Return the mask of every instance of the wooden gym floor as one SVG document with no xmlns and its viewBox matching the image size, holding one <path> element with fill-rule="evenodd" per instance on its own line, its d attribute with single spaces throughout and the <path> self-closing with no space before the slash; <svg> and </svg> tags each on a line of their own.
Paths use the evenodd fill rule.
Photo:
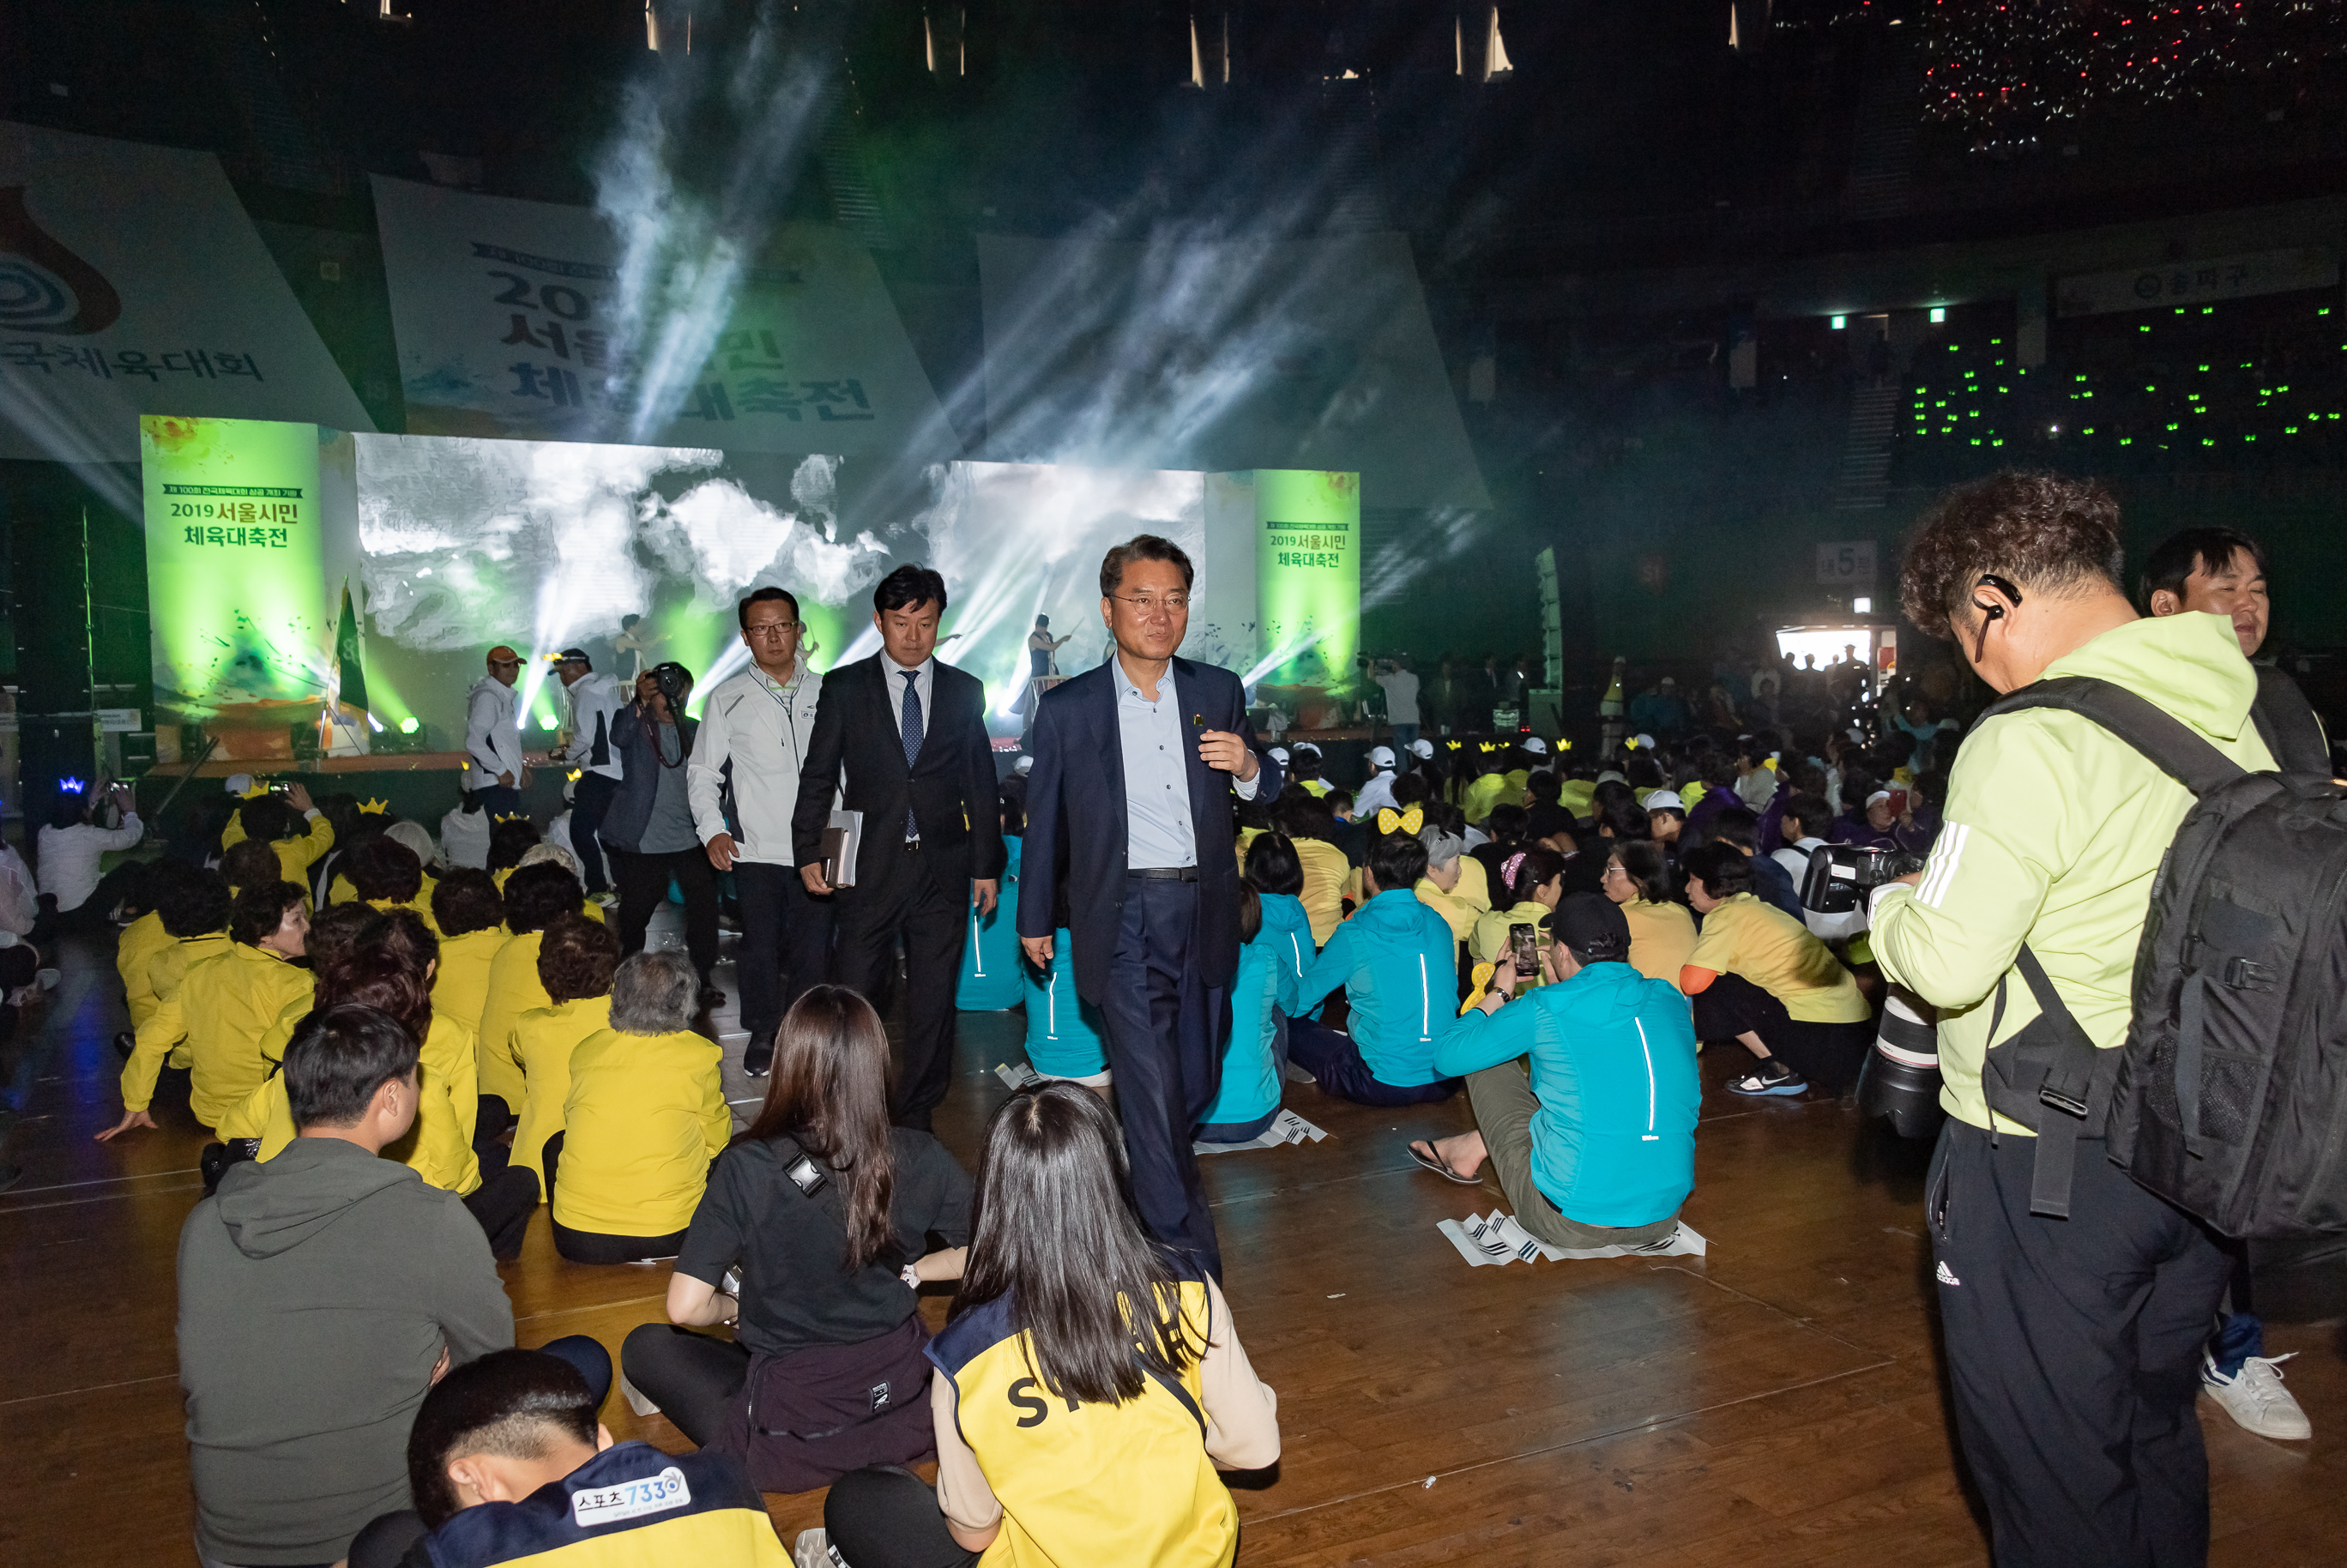
<svg viewBox="0 0 2347 1568">
<path fill-rule="evenodd" d="M 1324 1143 L 1207 1159 L 1235 1317 L 1259 1373 L 1278 1389 L 1286 1454 L 1274 1480 L 1238 1492 L 1246 1564 L 1423 1563 L 1983 1564 L 1988 1553 L 1961 1485 L 1941 1400 L 1930 1268 L 1917 1214 L 1923 1158 L 1830 1102 L 1739 1101 L 1718 1087 L 1731 1063 L 1712 1053 L 1689 1222 L 1710 1240 L 1708 1257 L 1468 1267 L 1433 1226 L 1504 1203 L 1496 1187 L 1454 1187 L 1414 1168 L 1403 1142 L 1468 1126 L 1465 1103 L 1374 1112 L 1291 1085 L 1286 1103 L 1334 1134 Z M 158 1107 L 163 1129 L 101 1146 L 90 1135 L 118 1115 L 112 1035 L 124 1020 L 108 945 L 68 951 L 63 985 L 7 1055 L 25 1112 L 6 1152 L 26 1173 L 0 1204 L 0 1464 L 17 1481 L 0 1519 L 0 1563 L 148 1565 L 194 1561 L 174 1340 L 176 1237 L 199 1189 L 200 1137 L 184 1104 Z M 2276 1444 L 2244 1434 L 2202 1401 L 2214 1480 L 2214 1563 L 2263 1568 L 2347 1562 L 2347 1366 L 2338 1326 L 2271 1326 L 2269 1350 L 2301 1352 L 2287 1372 L 2318 1433 L 2311 1444 Z M 506 1276 L 523 1345 L 587 1331 L 614 1352 L 632 1326 L 660 1318 L 666 1267 L 583 1268 L 557 1257 L 542 1219 Z M 938 1132 L 968 1162 L 1002 1088 L 991 1067 L 1020 1057 L 1021 1016 L 962 1014 L 959 1072 Z M 615 1393 L 604 1414 L 614 1433 L 675 1450 L 683 1440 L 663 1419 L 638 1419 Z M 820 1520 L 821 1493 L 769 1498 L 785 1542 Z M 757 1094 L 729 1064 L 729 1093 Z M 947 1297 L 924 1303 L 941 1324 Z"/>
</svg>

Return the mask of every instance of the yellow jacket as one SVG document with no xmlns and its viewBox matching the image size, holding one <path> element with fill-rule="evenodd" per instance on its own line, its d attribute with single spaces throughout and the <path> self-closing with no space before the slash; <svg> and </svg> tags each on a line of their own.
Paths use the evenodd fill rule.
<svg viewBox="0 0 2347 1568">
<path fill-rule="evenodd" d="M 178 992 L 190 968 L 224 955 L 231 944 L 225 930 L 172 941 L 153 955 L 147 964 L 148 989 L 153 1000 L 146 1018 L 134 1027 L 134 1050 L 120 1077 L 126 1109 L 145 1109 L 150 1102 L 159 1070 L 167 1062 L 176 1068 L 188 1069 L 192 1062 L 183 1022 L 170 1025 L 169 1035 L 157 1031 L 154 1020 L 163 1003 Z"/>
<path fill-rule="evenodd" d="M 117 968 L 125 988 L 126 1000 L 134 1030 L 149 1018 L 158 1003 L 150 970 L 152 959 L 166 948 L 176 945 L 177 939 L 163 928 L 159 914 L 151 911 L 131 923 L 118 938 Z"/>
<path fill-rule="evenodd" d="M 477 1097 L 470 1086 L 475 1049 L 469 1025 L 436 1014 L 420 1055 L 418 1113 L 407 1134 L 384 1150 L 382 1154 L 415 1169 L 425 1184 L 464 1196 L 479 1187 L 482 1177 L 471 1139 Z M 256 1159 L 269 1161 L 297 1136 L 282 1072 L 275 1072 L 222 1121 L 218 1130 L 223 1139 L 251 1137 L 261 1141 Z"/>
<path fill-rule="evenodd" d="M 1440 914 L 1450 927 L 1456 941 L 1464 941 L 1473 930 L 1481 912 L 1471 903 L 1457 895 L 1456 890 L 1445 891 L 1430 879 L 1422 877 L 1415 885 L 1414 891 L 1419 900 Z"/>
<path fill-rule="evenodd" d="M 359 901 L 355 888 L 346 876 L 337 872 L 330 881 L 326 902 L 328 906 Z M 423 876 L 419 891 L 414 899 L 402 907 L 411 908 L 431 922 L 430 903 L 437 880 L 427 872 Z M 374 907 L 381 908 L 395 907 L 387 903 L 376 901 Z"/>
<path fill-rule="evenodd" d="M 313 808 L 309 814 L 310 830 L 302 838 L 277 840 L 271 845 L 281 864 L 285 880 L 308 887 L 308 869 L 334 845 L 335 835 L 330 820 Z M 245 835 L 240 816 L 232 815 L 221 835 L 221 846 L 223 851 L 244 840 Z"/>
<path fill-rule="evenodd" d="M 473 1027 L 477 1034 L 483 1020 L 493 960 L 508 936 L 499 926 L 451 938 L 443 937 L 432 985 L 432 997 L 436 1018 L 442 1012 L 449 1012 Z"/>
<path fill-rule="evenodd" d="M 419 916 L 425 925 L 436 938 L 439 934 L 436 923 L 431 912 L 427 890 L 408 903 L 400 903 L 386 899 L 367 901 L 369 907 L 380 912 L 387 912 L 397 909 L 405 909 Z"/>
<path fill-rule="evenodd" d="M 282 1056 L 284 1046 L 313 990 L 313 977 L 265 948 L 229 942 L 220 953 L 190 964 L 184 980 L 137 1033 L 133 1054 L 121 1077 L 126 1110 L 145 1110 L 151 1102 L 156 1075 L 169 1050 L 184 1037 L 191 1051 L 191 1109 L 201 1125 L 215 1127 L 258 1088 Z"/>
<path fill-rule="evenodd" d="M 521 1013 L 553 1005 L 538 979 L 537 967 L 543 932 L 531 932 L 507 937 L 491 962 L 478 1030 L 479 1093 L 502 1098 L 509 1111 L 518 1112 L 526 1097 L 523 1071 L 514 1053 L 513 1034 Z"/>
<path fill-rule="evenodd" d="M 565 1129 L 565 1111 L 571 1082 L 570 1061 L 577 1046 L 610 1027 L 609 994 L 528 1009 L 519 1016 L 514 1030 L 514 1047 L 527 1083 L 512 1145 L 512 1163 L 532 1170 L 539 1178 L 542 1202 L 545 1185 L 541 1154 L 546 1140 Z"/>
<path fill-rule="evenodd" d="M 721 1083 L 721 1052 L 715 1042 L 691 1031 L 643 1036 L 606 1029 L 579 1044 L 570 1057 L 571 1083 L 565 1108 L 565 1139 L 551 1209 L 555 1221 L 568 1228 L 597 1234 L 638 1236 L 665 1235 L 687 1228 L 702 1194 L 711 1160 L 728 1143 L 733 1126 Z"/>
<path fill-rule="evenodd" d="M 1510 927 L 1520 923 L 1534 926 L 1537 938 L 1545 946 L 1547 938 L 1546 921 L 1553 908 L 1536 900 L 1528 900 L 1506 910 L 1492 910 L 1480 917 L 1469 939 L 1469 955 L 1478 961 L 1496 961 L 1510 950 Z"/>
</svg>

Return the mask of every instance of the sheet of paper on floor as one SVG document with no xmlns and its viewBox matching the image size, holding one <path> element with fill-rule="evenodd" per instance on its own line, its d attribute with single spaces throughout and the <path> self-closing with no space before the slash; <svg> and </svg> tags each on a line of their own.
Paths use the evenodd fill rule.
<svg viewBox="0 0 2347 1568">
<path fill-rule="evenodd" d="M 1290 1111 L 1282 1110 L 1265 1132 L 1253 1140 L 1237 1143 L 1194 1143 L 1193 1151 L 1199 1154 L 1219 1153 L 1320 1141 L 1328 1136 L 1326 1131 Z"/>
<path fill-rule="evenodd" d="M 1542 1258 L 1552 1261 L 1587 1260 L 1637 1255 L 1648 1256 L 1704 1255 L 1707 1249 L 1706 1239 L 1682 1222 L 1665 1242 L 1637 1247 L 1616 1245 L 1583 1249 L 1563 1249 L 1543 1242 L 1527 1232 L 1512 1215 L 1496 1208 L 1490 1215 L 1441 1221 L 1437 1228 L 1473 1267 Z"/>
</svg>

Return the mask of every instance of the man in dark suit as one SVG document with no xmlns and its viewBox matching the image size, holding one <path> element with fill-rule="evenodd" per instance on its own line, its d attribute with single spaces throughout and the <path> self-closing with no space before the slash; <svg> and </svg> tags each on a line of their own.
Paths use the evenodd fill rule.
<svg viewBox="0 0 2347 1568">
<path fill-rule="evenodd" d="M 1077 991 L 1102 1009 L 1137 1207 L 1154 1235 L 1221 1275 L 1220 1255 L 1192 1149 L 1192 1132 L 1216 1096 L 1240 943 L 1233 797 L 1270 799 L 1280 788 L 1276 764 L 1258 756 L 1240 682 L 1231 671 L 1173 657 L 1186 631 L 1193 565 L 1171 541 L 1143 534 L 1109 552 L 1101 569 L 1102 611 L 1117 651 L 1099 668 L 1063 682 L 1040 699 L 1033 733 L 1019 929 L 1028 958 L 1043 968 L 1053 963 L 1054 913 L 1064 893 L 1073 951 Z"/>
<path fill-rule="evenodd" d="M 927 1131 L 949 1082 L 955 1037 L 954 996 L 969 924 L 966 906 L 991 912 L 1006 861 L 981 682 L 933 657 L 948 592 L 938 572 L 908 563 L 884 578 L 873 595 L 883 651 L 825 675 L 792 821 L 795 858 L 806 890 L 820 897 L 835 893 L 823 873 L 821 844 L 835 788 L 844 790 L 844 808 L 864 814 L 854 885 L 839 887 L 833 978 L 882 1006 L 900 940 L 906 955 L 908 1017 L 892 1117 L 898 1125 Z"/>
</svg>

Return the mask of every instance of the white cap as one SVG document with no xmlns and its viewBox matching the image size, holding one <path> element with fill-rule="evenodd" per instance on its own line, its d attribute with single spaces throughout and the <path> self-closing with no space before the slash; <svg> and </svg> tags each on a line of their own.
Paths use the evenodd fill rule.
<svg viewBox="0 0 2347 1568">
<path fill-rule="evenodd" d="M 1368 754 L 1368 760 L 1372 765 L 1383 768 L 1392 768 L 1396 764 L 1396 755 L 1390 748 L 1383 745 L 1378 745 L 1371 749 Z"/>
<path fill-rule="evenodd" d="M 1893 797 L 1891 791 L 1884 789 L 1875 791 L 1867 797 L 1865 804 L 1866 807 L 1870 808 L 1878 802 L 1889 802 Z"/>
<path fill-rule="evenodd" d="M 239 773 L 228 776 L 223 782 L 226 793 L 241 796 L 251 790 L 254 782 L 251 774 L 248 773 Z"/>
<path fill-rule="evenodd" d="M 1641 802 L 1642 807 L 1649 813 L 1665 810 L 1685 812 L 1685 803 L 1681 796 L 1670 791 L 1658 789 L 1648 793 Z"/>
<path fill-rule="evenodd" d="M 1294 749 L 1296 754 L 1308 753 L 1317 758 L 1322 754 L 1319 748 L 1316 744 L 1307 742 L 1299 742 Z"/>
<path fill-rule="evenodd" d="M 1015 776 L 1024 777 L 1030 774 L 1034 764 L 1034 760 L 1031 755 L 1022 754 L 1016 759 L 1012 772 Z"/>
<path fill-rule="evenodd" d="M 1409 750 L 1413 754 L 1421 759 L 1431 759 L 1435 754 L 1435 748 L 1430 741 L 1422 738 L 1414 741 L 1410 743 Z"/>
<path fill-rule="evenodd" d="M 1635 736 L 1635 742 L 1638 749 L 1653 750 L 1657 743 L 1651 734 L 1642 733 Z"/>
<path fill-rule="evenodd" d="M 1674 677 L 1665 674 L 1658 682 L 1658 687 L 1675 687 L 1676 683 Z"/>
<path fill-rule="evenodd" d="M 1290 755 L 1286 748 L 1276 746 L 1270 749 L 1269 754 L 1274 761 L 1284 767 L 1290 763 Z"/>
<path fill-rule="evenodd" d="M 1537 736 L 1528 738 L 1522 743 L 1522 749 L 1531 754 L 1539 755 L 1548 755 L 1549 749 L 1546 741 Z"/>
<path fill-rule="evenodd" d="M 1625 777 L 1620 771 L 1609 768 L 1600 772 L 1594 783 L 1600 784 L 1607 782 L 1620 782 L 1626 783 Z"/>
</svg>

